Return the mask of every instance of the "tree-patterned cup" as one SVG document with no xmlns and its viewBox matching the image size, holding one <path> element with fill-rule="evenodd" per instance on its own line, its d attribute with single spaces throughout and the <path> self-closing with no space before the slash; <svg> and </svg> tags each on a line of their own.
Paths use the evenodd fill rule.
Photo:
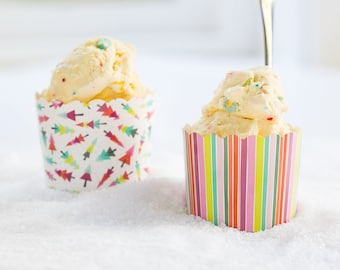
<svg viewBox="0 0 340 270">
<path fill-rule="evenodd" d="M 74 192 L 94 190 L 113 186 L 128 181 L 144 179 L 148 172 L 150 164 L 150 152 L 151 120 L 154 110 L 153 97 L 149 96 L 145 98 L 133 98 L 128 101 L 121 99 L 115 99 L 108 102 L 101 100 L 93 100 L 87 103 L 75 101 L 65 104 L 57 100 L 49 102 L 42 98 L 37 98 L 37 106 L 40 131 L 40 138 L 47 182 L 50 188 L 70 191 Z"/>
</svg>

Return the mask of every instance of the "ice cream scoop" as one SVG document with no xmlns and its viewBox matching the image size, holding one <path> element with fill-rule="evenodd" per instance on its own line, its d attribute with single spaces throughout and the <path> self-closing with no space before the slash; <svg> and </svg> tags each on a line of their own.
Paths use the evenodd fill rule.
<svg viewBox="0 0 340 270">
<path fill-rule="evenodd" d="M 296 214 L 296 201 L 300 148 L 300 130 L 291 126 L 282 119 L 283 113 L 287 111 L 283 88 L 277 75 L 270 67 L 266 66 L 242 71 L 229 72 L 218 88 L 212 100 L 203 110 L 202 118 L 192 126 L 186 126 L 184 130 L 184 139 L 187 205 L 190 214 L 198 216 L 217 225 L 224 224 L 242 231 L 255 232 L 268 229 L 276 225 L 288 222 Z"/>
<path fill-rule="evenodd" d="M 49 88 L 36 96 L 41 146 L 47 184 L 50 188 L 75 192 L 88 191 L 112 187 L 127 181 L 138 181 L 144 179 L 150 170 L 150 164 L 152 121 L 154 113 L 154 102 L 152 93 L 142 85 L 135 71 L 135 50 L 131 45 L 106 37 L 100 37 L 91 40 L 79 46 L 58 65 L 53 73 Z"/>
<path fill-rule="evenodd" d="M 285 101 L 283 88 L 279 78 L 272 68 L 264 66 L 241 71 L 233 71 L 228 73 L 223 81 L 218 88 L 212 101 L 203 109 L 203 113 L 200 121 L 191 127 L 185 127 L 190 131 L 196 131 L 203 135 L 212 133 L 224 136 L 235 134 L 240 136 L 257 135 L 281 134 L 286 133 L 292 129 L 289 125 L 282 120 L 282 114 L 287 111 L 288 107 Z"/>
<path fill-rule="evenodd" d="M 53 73 L 50 85 L 41 95 L 49 101 L 56 99 L 66 103 L 75 100 L 86 102 L 93 99 L 102 99 L 107 101 L 116 98 L 123 98 L 128 100 L 132 97 L 145 97 L 149 92 L 141 83 L 135 70 L 135 51 L 134 47 L 117 40 L 114 40 L 108 37 L 99 37 L 90 40 L 75 49 L 58 65 Z"/>
</svg>

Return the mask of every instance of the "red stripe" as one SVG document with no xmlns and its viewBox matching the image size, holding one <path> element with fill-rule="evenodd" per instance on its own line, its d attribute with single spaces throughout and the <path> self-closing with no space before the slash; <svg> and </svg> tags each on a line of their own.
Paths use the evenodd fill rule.
<svg viewBox="0 0 340 270">
<path fill-rule="evenodd" d="M 189 171 L 190 177 L 190 190 L 191 206 L 191 213 L 194 215 L 196 215 L 196 204 L 194 194 L 194 176 L 193 167 L 194 169 L 193 160 L 193 155 L 192 138 L 192 134 L 189 134 L 188 142 L 189 150 L 189 161 L 190 167 Z"/>
<path fill-rule="evenodd" d="M 233 199 L 232 201 L 233 195 L 232 189 L 233 177 L 233 169 L 232 171 L 233 165 L 233 160 L 232 162 L 233 157 L 232 136 L 229 136 L 228 139 L 228 166 L 229 170 L 228 175 L 228 186 L 229 184 L 228 191 L 228 199 L 229 203 L 228 216 L 228 226 L 233 227 L 234 222 L 233 221 Z"/>
</svg>

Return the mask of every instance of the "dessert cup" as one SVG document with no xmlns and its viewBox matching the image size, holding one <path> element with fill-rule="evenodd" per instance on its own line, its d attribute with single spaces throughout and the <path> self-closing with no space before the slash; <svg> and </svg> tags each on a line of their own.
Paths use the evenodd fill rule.
<svg viewBox="0 0 340 270">
<path fill-rule="evenodd" d="M 66 103 L 56 100 L 48 101 L 41 97 L 36 98 L 37 105 L 41 144 L 47 184 L 50 188 L 65 190 L 73 192 L 87 191 L 111 187 L 124 182 L 142 180 L 148 174 L 150 163 L 150 149 L 151 121 L 154 110 L 152 94 L 144 98 L 133 97 L 129 101 L 120 98 L 107 101 L 97 99 L 87 102 L 73 101 Z"/>
<path fill-rule="evenodd" d="M 189 213 L 218 225 L 224 224 L 242 231 L 255 232 L 271 228 L 275 225 L 285 223 L 295 216 L 300 148 L 300 131 L 292 132 L 283 135 L 273 134 L 265 137 L 258 135 L 253 135 L 245 137 L 240 137 L 236 135 L 230 135 L 222 138 L 214 134 L 208 134 L 203 136 L 198 133 L 184 130 L 184 142 L 185 148 L 187 204 Z"/>
</svg>

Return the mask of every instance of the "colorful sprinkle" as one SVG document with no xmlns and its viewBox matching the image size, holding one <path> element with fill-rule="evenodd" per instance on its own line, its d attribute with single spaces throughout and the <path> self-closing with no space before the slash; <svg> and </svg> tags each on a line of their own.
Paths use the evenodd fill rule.
<svg viewBox="0 0 340 270">
<path fill-rule="evenodd" d="M 227 112 L 237 112 L 239 109 L 239 103 L 235 102 L 230 101 L 232 100 L 226 99 L 224 101 L 224 110 Z"/>
<path fill-rule="evenodd" d="M 268 121 L 272 121 L 273 119 L 273 117 L 268 117 L 267 119 Z"/>
<path fill-rule="evenodd" d="M 111 41 L 109 39 L 105 38 L 101 38 L 97 40 L 96 45 L 97 48 L 102 50 L 106 50 L 107 48 L 111 46 Z"/>
<path fill-rule="evenodd" d="M 62 82 L 66 82 L 66 78 L 62 78 Z"/>
<path fill-rule="evenodd" d="M 251 83 L 253 79 L 254 78 L 249 77 L 251 78 L 249 78 L 244 82 L 242 86 L 249 86 Z"/>
</svg>

